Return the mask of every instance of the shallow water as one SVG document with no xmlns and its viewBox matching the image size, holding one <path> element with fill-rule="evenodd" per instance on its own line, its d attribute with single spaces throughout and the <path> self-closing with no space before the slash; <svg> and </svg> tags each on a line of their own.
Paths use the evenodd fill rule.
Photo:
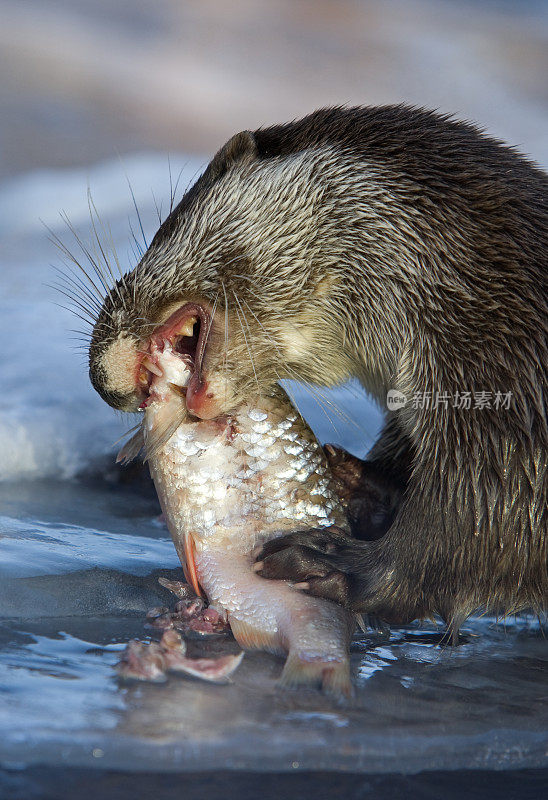
<svg viewBox="0 0 548 800">
<path fill-rule="evenodd" d="M 490 618 L 468 622 L 461 645 L 456 649 L 439 647 L 441 631 L 430 625 L 356 636 L 352 649 L 352 672 L 356 693 L 352 703 L 337 703 L 313 691 L 281 691 L 276 685 L 283 661 L 265 654 L 247 654 L 229 686 L 214 686 L 174 675 L 163 685 L 121 683 L 112 670 L 128 638 L 154 633 L 144 627 L 144 613 L 152 606 L 171 602 L 170 596 L 157 582 L 158 575 L 179 576 L 177 557 L 163 525 L 158 522 L 156 500 L 124 487 L 61 482 L 36 482 L 25 487 L 0 487 L 0 500 L 5 512 L 0 524 L 3 558 L 0 570 L 0 762 L 11 767 L 41 764 L 128 770 L 174 770 L 241 769 L 257 771 L 341 769 L 371 773 L 472 768 L 488 769 L 538 767 L 546 764 L 547 699 L 545 677 L 548 649 L 537 619 L 525 618 L 498 625 Z M 230 639 L 191 643 L 193 654 L 225 652 L 236 647 Z"/>
</svg>

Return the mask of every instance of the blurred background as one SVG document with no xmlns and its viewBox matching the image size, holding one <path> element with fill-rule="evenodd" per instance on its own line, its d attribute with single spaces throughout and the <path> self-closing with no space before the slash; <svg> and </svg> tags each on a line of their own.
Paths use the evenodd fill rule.
<svg viewBox="0 0 548 800">
<path fill-rule="evenodd" d="M 440 109 L 471 119 L 541 160 L 547 161 L 548 83 L 548 6 L 537 0 L 282 0 L 0 0 L 0 178 L 33 168 L 74 166 L 141 150 L 180 151 L 206 156 L 215 150 L 235 131 L 288 120 L 327 104 L 372 104 L 406 102 Z"/>
</svg>

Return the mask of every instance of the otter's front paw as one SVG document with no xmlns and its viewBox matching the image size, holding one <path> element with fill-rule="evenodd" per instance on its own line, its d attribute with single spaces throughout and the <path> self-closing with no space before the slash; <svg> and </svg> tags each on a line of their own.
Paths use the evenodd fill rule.
<svg viewBox="0 0 548 800">
<path fill-rule="evenodd" d="M 348 608 L 356 609 L 360 604 L 360 597 L 363 593 L 362 578 L 365 545 L 354 540 L 340 529 L 334 526 L 329 528 L 311 530 L 293 533 L 267 542 L 261 549 L 257 556 L 257 562 L 254 566 L 255 572 L 266 578 L 291 580 L 299 588 L 314 596 L 320 597 L 334 601 Z"/>
</svg>

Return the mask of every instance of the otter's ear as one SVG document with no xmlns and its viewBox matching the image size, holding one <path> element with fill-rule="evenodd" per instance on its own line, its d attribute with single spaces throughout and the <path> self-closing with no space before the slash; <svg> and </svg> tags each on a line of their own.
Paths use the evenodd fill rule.
<svg viewBox="0 0 548 800">
<path fill-rule="evenodd" d="M 216 179 L 224 175 L 230 166 L 241 160 L 245 157 L 256 157 L 258 152 L 254 134 L 250 131 L 243 131 L 233 136 L 217 153 L 210 163 L 209 170 L 212 178 Z"/>
</svg>

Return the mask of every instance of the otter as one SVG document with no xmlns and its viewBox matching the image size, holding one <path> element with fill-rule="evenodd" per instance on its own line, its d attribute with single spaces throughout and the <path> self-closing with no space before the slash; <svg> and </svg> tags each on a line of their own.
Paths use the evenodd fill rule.
<svg viewBox="0 0 548 800">
<path fill-rule="evenodd" d="M 304 591 L 395 623 L 439 614 L 454 634 L 468 616 L 479 609 L 499 614 L 547 607 L 547 479 L 548 432 L 546 406 L 548 350 L 546 259 L 548 247 L 545 173 L 517 151 L 466 123 L 431 111 L 400 106 L 321 109 L 300 120 L 237 134 L 222 148 L 162 224 L 139 264 L 108 291 L 94 327 L 89 351 L 90 379 L 101 396 L 115 408 L 136 412 L 152 379 L 146 349 L 151 333 L 179 309 L 178 348 L 193 368 L 185 399 L 189 412 L 202 419 L 218 417 L 254 395 L 269 394 L 281 378 L 330 387 L 354 377 L 385 407 L 387 392 L 395 389 L 402 402 L 386 414 L 386 425 L 364 464 L 340 457 L 339 472 L 349 463 L 349 491 L 358 498 L 354 539 L 335 529 L 297 530 L 264 546 L 255 569 L 266 578 L 296 580 Z"/>
</svg>

